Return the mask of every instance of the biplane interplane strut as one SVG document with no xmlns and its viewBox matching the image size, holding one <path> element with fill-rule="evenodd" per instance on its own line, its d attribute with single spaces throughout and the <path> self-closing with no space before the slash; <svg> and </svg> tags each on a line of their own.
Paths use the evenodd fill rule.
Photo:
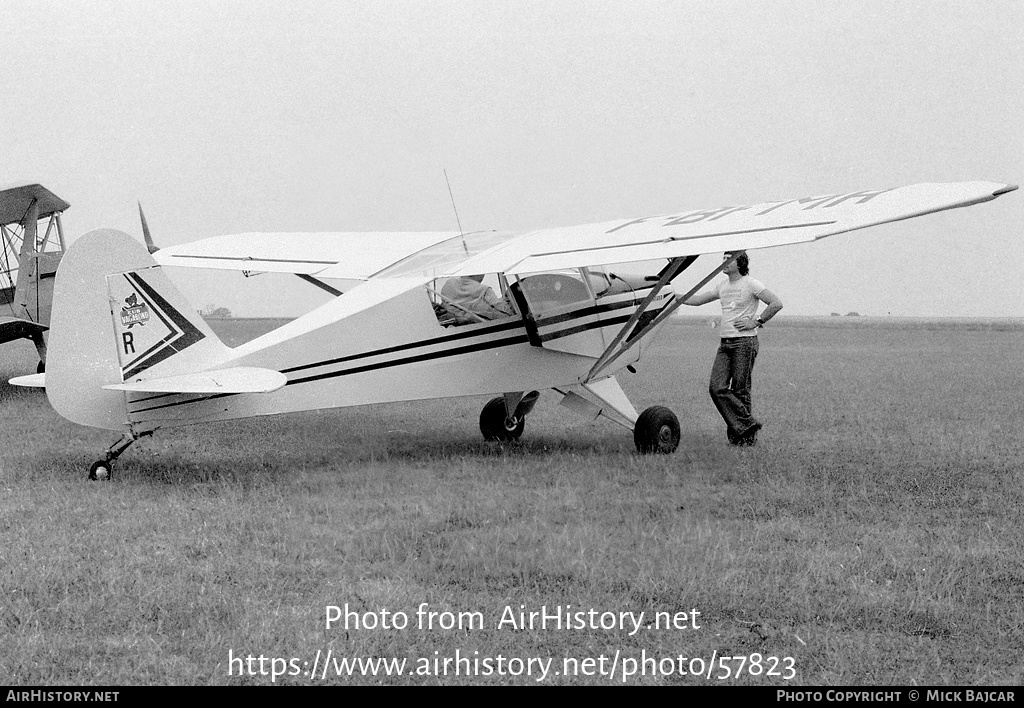
<svg viewBox="0 0 1024 708">
<path fill-rule="evenodd" d="M 615 377 L 622 367 L 634 371 L 646 348 L 674 310 L 727 266 L 717 254 L 811 241 L 880 224 L 985 202 L 1016 189 L 1015 185 L 986 182 L 958 182 L 826 195 L 518 233 L 494 232 L 423 232 L 239 234 L 157 249 L 143 220 L 146 246 L 120 231 L 94 230 L 75 241 L 62 259 L 55 283 L 46 375 L 11 380 L 21 384 L 44 384 L 52 407 L 72 422 L 119 432 L 122 437 L 90 471 L 91 478 L 108 478 L 113 461 L 137 437 L 183 425 L 299 411 L 418 399 L 492 395 L 480 415 L 480 429 L 486 439 L 506 441 L 518 439 L 541 391 L 555 392 L 566 409 L 595 419 L 602 418 L 631 430 L 638 451 L 669 453 L 678 447 L 681 432 L 677 415 L 661 404 L 637 412 Z M 291 273 L 321 287 L 334 297 L 323 305 L 277 329 L 234 349 L 224 345 L 163 273 L 165 266 Z M 491 308 L 480 312 L 442 292 L 451 279 L 470 278 Z M 703 254 L 715 254 L 714 266 L 690 285 L 678 284 Z M 658 261 L 650 277 L 626 275 L 614 265 Z M 47 210 L 27 199 L 18 218 L 26 225 Z M 335 280 L 358 281 L 355 287 L 334 287 Z"/>
<path fill-rule="evenodd" d="M 23 338 L 29 339 L 35 344 L 39 357 L 38 372 L 44 369 L 46 357 L 45 333 L 49 328 L 54 277 L 65 247 L 65 241 L 60 216 L 70 205 L 37 183 L 0 191 L 0 233 L 3 249 L 0 265 L 0 344 Z"/>
</svg>

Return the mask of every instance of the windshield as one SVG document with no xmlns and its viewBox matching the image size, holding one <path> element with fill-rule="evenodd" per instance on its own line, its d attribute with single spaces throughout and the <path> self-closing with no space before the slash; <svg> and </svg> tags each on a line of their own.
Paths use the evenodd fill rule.
<svg viewBox="0 0 1024 708">
<path fill-rule="evenodd" d="M 459 263 L 513 238 L 516 233 L 491 231 L 469 233 L 453 237 L 405 258 L 397 262 L 376 274 L 376 277 L 393 277 L 432 274 L 445 267 Z"/>
</svg>

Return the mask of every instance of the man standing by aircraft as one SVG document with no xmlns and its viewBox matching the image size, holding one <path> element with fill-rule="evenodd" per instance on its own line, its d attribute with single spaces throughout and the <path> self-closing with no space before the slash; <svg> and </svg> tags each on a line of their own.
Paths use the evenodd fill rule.
<svg viewBox="0 0 1024 708">
<path fill-rule="evenodd" d="M 710 376 L 709 393 L 727 426 L 727 434 L 730 444 L 745 446 L 755 444 L 757 432 L 763 426 L 752 414 L 751 394 L 752 382 L 752 371 L 758 351 L 757 328 L 764 326 L 783 306 L 781 301 L 759 281 L 748 276 L 749 262 L 746 252 L 726 252 L 723 257 L 729 262 L 722 271 L 729 277 L 712 289 L 689 298 L 684 304 L 698 306 L 720 299 L 722 308 L 722 315 L 719 331 L 721 341 Z M 767 306 L 758 317 L 758 301 L 762 302 Z"/>
</svg>

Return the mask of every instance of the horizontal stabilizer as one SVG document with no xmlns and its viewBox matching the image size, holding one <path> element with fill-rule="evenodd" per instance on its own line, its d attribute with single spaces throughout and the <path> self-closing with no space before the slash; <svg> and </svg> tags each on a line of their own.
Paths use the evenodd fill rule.
<svg viewBox="0 0 1024 708">
<path fill-rule="evenodd" d="M 18 377 L 10 379 L 9 383 L 13 385 L 25 387 L 45 387 L 45 373 L 38 373 L 40 374 L 35 374 Z"/>
<path fill-rule="evenodd" d="M 282 388 L 287 382 L 286 374 L 273 370 L 251 367 L 235 367 L 229 368 L 134 381 L 129 383 L 104 385 L 103 389 L 136 392 L 198 394 L 233 393 L 268 393 Z M 24 379 L 29 379 L 34 377 L 20 377 Z"/>
</svg>

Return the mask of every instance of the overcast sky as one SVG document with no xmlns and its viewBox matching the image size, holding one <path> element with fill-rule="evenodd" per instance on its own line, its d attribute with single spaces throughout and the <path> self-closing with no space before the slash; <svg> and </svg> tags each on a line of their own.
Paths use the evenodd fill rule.
<svg viewBox="0 0 1024 708">
<path fill-rule="evenodd" d="M 529 229 L 932 181 L 984 180 L 1019 184 L 1024 172 L 1024 42 L 1024 3 L 1013 0 L 970 2 L 845 1 L 587 2 L 382 2 L 168 2 L 4 2 L 0 4 L 1 186 L 38 181 L 71 203 L 63 222 L 70 238 L 102 226 L 140 234 L 135 201 L 141 201 L 157 242 L 169 245 L 213 235 L 255 231 L 456 230 L 443 170 L 448 173 L 464 229 Z M 781 297 L 794 316 L 854 311 L 867 315 L 1024 316 L 1022 221 L 1024 194 L 1016 192 L 990 203 L 794 246 L 752 252 L 752 273 Z M 240 315 L 294 314 L 294 301 L 259 302 L 239 274 L 230 274 L 231 287 L 218 293 L 199 280 L 190 294 L 198 307 L 222 304 Z"/>
</svg>

